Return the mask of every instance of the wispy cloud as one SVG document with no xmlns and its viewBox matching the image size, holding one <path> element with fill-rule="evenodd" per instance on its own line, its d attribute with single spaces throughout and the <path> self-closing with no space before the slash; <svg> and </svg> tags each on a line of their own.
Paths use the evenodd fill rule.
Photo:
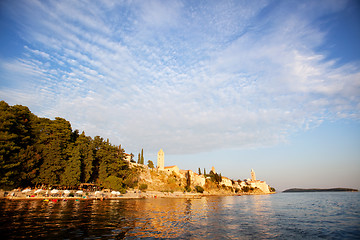
<svg viewBox="0 0 360 240">
<path fill-rule="evenodd" d="M 19 12 L 13 13 L 21 29 L 21 34 L 29 44 L 24 47 L 24 54 L 13 61 L 1 63 L 1 71 L 9 82 L 17 74 L 16 87 L 1 86 L 0 95 L 7 101 L 33 106 L 37 114 L 49 117 L 62 116 L 71 121 L 75 127 L 91 135 L 97 134 L 111 139 L 113 143 L 122 144 L 131 149 L 145 148 L 149 151 L 155 151 L 160 147 L 166 148 L 169 153 L 193 153 L 218 148 L 238 148 L 272 145 L 286 140 L 290 133 L 320 124 L 324 119 L 359 118 L 360 71 L 358 62 L 338 66 L 335 60 L 327 60 L 326 55 L 315 50 L 326 41 L 326 33 L 313 23 L 322 16 L 341 10 L 345 6 L 336 2 L 319 2 L 312 6 L 300 3 L 292 3 L 291 9 L 286 2 L 276 3 L 260 2 L 245 4 L 236 1 L 212 2 L 206 4 L 177 1 L 141 1 L 117 3 L 78 1 L 45 2 L 39 1 L 24 2 L 15 6 Z"/>
</svg>

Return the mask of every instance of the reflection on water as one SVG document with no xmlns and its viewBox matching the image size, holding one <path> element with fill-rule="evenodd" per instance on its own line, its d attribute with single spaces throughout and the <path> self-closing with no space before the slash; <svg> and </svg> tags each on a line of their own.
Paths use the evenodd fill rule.
<svg viewBox="0 0 360 240">
<path fill-rule="evenodd" d="M 199 199 L 151 199 L 129 200 L 85 201 L 70 201 L 47 202 L 34 200 L 24 201 L 0 200 L 0 234 L 6 239 L 21 238 L 47 239 L 52 238 L 75 239 L 131 239 L 144 238 L 167 239 L 250 239 L 259 238 L 264 239 L 281 238 L 285 239 L 302 237 L 323 238 L 360 238 L 359 194 L 354 193 L 351 198 L 341 198 L 337 195 L 308 195 L 282 194 L 262 196 L 216 197 L 206 197 Z"/>
</svg>

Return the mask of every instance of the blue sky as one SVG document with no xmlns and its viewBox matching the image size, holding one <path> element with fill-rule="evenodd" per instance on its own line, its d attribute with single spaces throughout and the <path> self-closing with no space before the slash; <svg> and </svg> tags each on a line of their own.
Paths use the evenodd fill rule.
<svg viewBox="0 0 360 240">
<path fill-rule="evenodd" d="M 0 2 L 0 97 L 9 103 L 27 105 L 36 115 L 53 119 L 59 116 L 71 121 L 73 127 L 91 136 L 99 135 L 135 154 L 144 148 L 145 158 L 155 161 L 157 151 L 164 148 L 166 165 L 177 164 L 181 169 L 215 168 L 225 176 L 235 179 L 249 178 L 251 168 L 255 169 L 258 177 L 278 189 L 293 187 L 360 187 L 360 36 L 360 4 L 355 1 L 106 1 L 4 1 Z"/>
</svg>

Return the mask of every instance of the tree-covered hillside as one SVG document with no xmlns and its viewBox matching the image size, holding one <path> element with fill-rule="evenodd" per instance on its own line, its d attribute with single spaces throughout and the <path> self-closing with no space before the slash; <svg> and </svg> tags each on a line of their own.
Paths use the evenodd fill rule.
<svg viewBox="0 0 360 240">
<path fill-rule="evenodd" d="M 0 188 L 5 189 L 33 186 L 41 184 L 75 187 L 82 183 L 95 183 L 101 186 L 118 190 L 124 189 L 128 187 L 133 187 L 137 179 L 137 174 L 134 170 L 129 168 L 128 164 L 124 159 L 124 150 L 119 146 L 110 145 L 109 141 L 97 136 L 93 139 L 83 133 L 79 134 L 78 130 L 73 131 L 69 122 L 62 118 L 56 118 L 54 121 L 46 118 L 40 118 L 30 112 L 27 107 L 19 105 L 9 106 L 6 102 L 0 101 Z"/>
</svg>

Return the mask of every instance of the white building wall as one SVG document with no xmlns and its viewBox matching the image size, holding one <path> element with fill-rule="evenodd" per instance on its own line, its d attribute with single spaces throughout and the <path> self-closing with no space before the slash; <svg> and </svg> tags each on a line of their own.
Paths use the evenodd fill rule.
<svg viewBox="0 0 360 240">
<path fill-rule="evenodd" d="M 221 185 L 226 185 L 224 186 L 232 187 L 232 181 L 229 179 L 225 177 L 222 177 L 222 180 Z"/>
</svg>

